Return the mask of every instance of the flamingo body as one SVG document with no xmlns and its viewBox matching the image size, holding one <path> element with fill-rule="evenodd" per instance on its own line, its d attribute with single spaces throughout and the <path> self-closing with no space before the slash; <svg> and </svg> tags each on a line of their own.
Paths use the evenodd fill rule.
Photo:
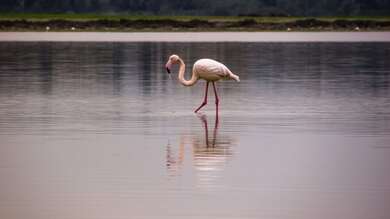
<svg viewBox="0 0 390 219">
<path fill-rule="evenodd" d="M 239 81 L 239 77 L 235 75 L 223 64 L 217 61 L 210 59 L 200 59 L 194 63 L 193 69 L 193 73 L 198 75 L 196 76 L 207 81 L 217 81 L 221 79 L 232 79 L 238 81 Z"/>
<path fill-rule="evenodd" d="M 206 84 L 205 95 L 203 103 L 195 110 L 196 114 L 201 108 L 207 104 L 207 96 L 209 84 L 211 82 L 214 90 L 216 107 L 216 121 L 218 121 L 218 110 L 219 100 L 216 87 L 215 82 L 222 79 L 232 79 L 238 82 L 240 81 L 238 76 L 234 74 L 223 64 L 217 61 L 210 59 L 201 59 L 195 62 L 193 68 L 192 75 L 190 80 L 186 80 L 184 77 L 185 71 L 185 65 L 183 60 L 177 55 L 171 55 L 168 61 L 165 66 L 169 75 L 171 71 L 171 66 L 174 64 L 179 64 L 179 71 L 178 78 L 181 84 L 185 86 L 193 86 L 199 79 L 203 79 L 207 82 Z"/>
</svg>

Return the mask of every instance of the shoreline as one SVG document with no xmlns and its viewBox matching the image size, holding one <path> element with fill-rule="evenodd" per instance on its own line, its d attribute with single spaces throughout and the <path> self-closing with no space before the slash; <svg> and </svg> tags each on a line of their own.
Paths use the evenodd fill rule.
<svg viewBox="0 0 390 219">
<path fill-rule="evenodd" d="M 190 19 L 181 19 L 176 17 L 159 19 L 151 17 L 150 19 L 144 18 L 140 18 L 132 19 L 128 18 L 112 19 L 88 19 L 84 20 L 60 19 L 55 18 L 46 20 L 26 19 L 24 18 L 20 19 L 0 18 L 0 32 L 13 31 L 34 31 L 38 32 L 53 31 L 67 31 L 72 32 L 76 31 L 103 32 L 185 32 L 212 32 L 216 31 L 227 32 L 243 32 L 241 31 L 254 32 L 272 31 L 281 32 L 299 31 L 308 32 L 332 32 L 353 31 L 357 32 L 362 31 L 390 31 L 390 19 L 379 20 L 365 18 L 357 19 L 336 19 L 312 18 L 262 18 L 252 18 L 248 17 L 244 18 L 226 18 L 217 20 L 194 17 Z"/>
<path fill-rule="evenodd" d="M 0 32 L 0 42 L 303 42 L 379 42 L 390 42 L 390 32 Z"/>
</svg>

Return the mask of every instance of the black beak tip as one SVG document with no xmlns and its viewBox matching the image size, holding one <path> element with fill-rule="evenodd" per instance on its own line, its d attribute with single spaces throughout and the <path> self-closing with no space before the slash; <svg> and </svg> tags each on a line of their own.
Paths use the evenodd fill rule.
<svg viewBox="0 0 390 219">
<path fill-rule="evenodd" d="M 167 73 L 170 74 L 171 72 L 169 68 L 166 68 Z"/>
</svg>

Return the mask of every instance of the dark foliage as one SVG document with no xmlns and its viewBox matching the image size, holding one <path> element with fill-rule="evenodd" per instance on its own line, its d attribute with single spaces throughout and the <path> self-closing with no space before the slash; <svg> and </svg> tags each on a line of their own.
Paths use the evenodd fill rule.
<svg viewBox="0 0 390 219">
<path fill-rule="evenodd" d="M 211 1 L 207 0 L 0 0 L 0 11 L 5 12 L 69 12 L 73 13 L 86 12 L 120 13 L 143 14 L 170 15 L 230 15 L 253 16 L 320 16 L 361 15 L 390 15 L 390 0 L 318 0 L 316 1 L 310 0 L 215 0 Z"/>
</svg>

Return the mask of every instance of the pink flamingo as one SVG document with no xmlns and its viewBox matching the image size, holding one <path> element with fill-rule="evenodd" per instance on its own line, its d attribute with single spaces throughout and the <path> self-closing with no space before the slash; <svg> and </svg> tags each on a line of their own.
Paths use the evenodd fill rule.
<svg viewBox="0 0 390 219">
<path fill-rule="evenodd" d="M 179 64 L 179 71 L 178 78 L 181 83 L 185 86 L 192 86 L 200 79 L 206 80 L 206 86 L 204 100 L 202 104 L 194 111 L 196 113 L 204 106 L 207 104 L 207 94 L 210 81 L 212 83 L 215 95 L 216 113 L 218 120 L 218 110 L 219 100 L 216 87 L 215 82 L 221 79 L 232 79 L 238 82 L 240 81 L 238 76 L 234 74 L 223 64 L 214 60 L 210 59 L 201 59 L 195 62 L 193 66 L 192 75 L 191 80 L 185 80 L 184 76 L 185 70 L 185 65 L 183 60 L 177 55 L 171 55 L 165 67 L 169 75 L 170 74 L 172 65 L 175 64 Z"/>
</svg>

